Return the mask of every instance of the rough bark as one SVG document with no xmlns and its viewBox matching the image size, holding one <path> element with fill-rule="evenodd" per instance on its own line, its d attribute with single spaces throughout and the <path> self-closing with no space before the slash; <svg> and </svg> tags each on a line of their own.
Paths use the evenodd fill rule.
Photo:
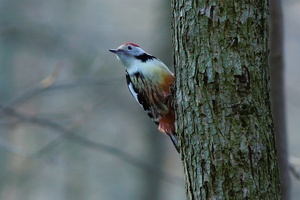
<svg viewBox="0 0 300 200">
<path fill-rule="evenodd" d="M 172 0 L 172 24 L 174 52 L 174 61 L 176 81 L 176 91 L 177 129 L 185 174 L 187 199 L 280 199 L 280 184 L 275 147 L 275 142 L 270 101 L 268 57 L 268 0 L 237 1 L 231 0 L 227 1 L 217 0 L 212 1 L 182 0 Z"/>
</svg>

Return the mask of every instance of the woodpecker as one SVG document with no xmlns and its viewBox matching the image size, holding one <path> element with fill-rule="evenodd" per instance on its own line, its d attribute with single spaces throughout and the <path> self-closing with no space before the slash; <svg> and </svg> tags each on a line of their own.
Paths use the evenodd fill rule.
<svg viewBox="0 0 300 200">
<path fill-rule="evenodd" d="M 164 63 L 154 56 L 146 52 L 136 44 L 128 42 L 120 46 L 116 49 L 110 49 L 109 51 L 116 54 L 117 57 L 125 67 L 126 80 L 128 88 L 132 95 L 152 120 L 158 125 L 158 129 L 169 136 L 178 152 L 179 152 L 177 137 L 174 126 L 175 118 L 175 114 L 172 105 L 171 85 L 174 84 L 175 79 L 173 74 Z"/>
</svg>

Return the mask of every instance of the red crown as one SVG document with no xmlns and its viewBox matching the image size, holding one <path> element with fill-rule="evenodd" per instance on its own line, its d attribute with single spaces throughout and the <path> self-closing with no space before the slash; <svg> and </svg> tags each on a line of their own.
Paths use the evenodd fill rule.
<svg viewBox="0 0 300 200">
<path fill-rule="evenodd" d="M 137 44 L 129 42 L 128 42 L 123 45 L 131 45 L 137 47 L 139 47 Z"/>
</svg>

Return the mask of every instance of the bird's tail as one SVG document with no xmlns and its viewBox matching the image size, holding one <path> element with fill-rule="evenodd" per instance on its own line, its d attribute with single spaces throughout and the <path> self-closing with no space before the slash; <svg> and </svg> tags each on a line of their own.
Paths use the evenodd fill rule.
<svg viewBox="0 0 300 200">
<path fill-rule="evenodd" d="M 173 120 L 169 120 L 165 118 L 166 119 L 161 119 L 159 122 L 159 124 L 158 129 L 162 132 L 167 134 L 170 138 L 176 149 L 179 154 L 180 150 L 179 152 L 178 142 L 177 135 L 175 131 L 174 122 Z"/>
<path fill-rule="evenodd" d="M 175 147 L 178 153 L 180 153 L 178 145 L 178 141 L 177 136 L 178 135 L 172 134 L 167 133 Z"/>
</svg>

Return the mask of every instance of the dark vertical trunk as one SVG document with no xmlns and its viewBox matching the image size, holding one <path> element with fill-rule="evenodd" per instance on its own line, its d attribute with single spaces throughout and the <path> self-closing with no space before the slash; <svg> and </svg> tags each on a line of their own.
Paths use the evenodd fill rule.
<svg viewBox="0 0 300 200">
<path fill-rule="evenodd" d="M 287 143 L 286 126 L 285 115 L 284 92 L 284 81 L 283 52 L 283 26 L 282 19 L 281 0 L 271 0 L 270 3 L 270 53 L 269 60 L 271 79 L 272 108 L 272 111 L 274 120 L 274 124 L 276 139 L 277 155 L 279 166 L 281 182 L 282 182 L 281 188 L 282 192 L 282 199 L 286 200 L 290 199 L 290 180 L 288 170 L 288 160 Z"/>
</svg>

